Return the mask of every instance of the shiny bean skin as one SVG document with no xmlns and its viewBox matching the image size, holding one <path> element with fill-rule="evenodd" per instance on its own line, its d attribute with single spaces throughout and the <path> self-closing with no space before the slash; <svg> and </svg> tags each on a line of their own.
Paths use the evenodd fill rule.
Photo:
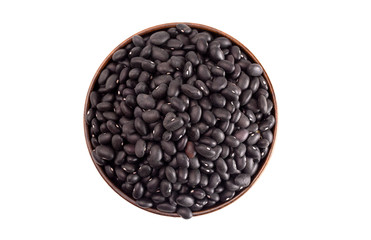
<svg viewBox="0 0 371 240">
<path fill-rule="evenodd" d="M 176 206 L 174 206 L 168 203 L 162 203 L 157 205 L 157 209 L 163 212 L 171 213 L 176 211 Z"/>
<path fill-rule="evenodd" d="M 258 64 L 252 63 L 254 64 L 250 64 L 247 68 L 247 73 L 251 76 L 255 76 L 253 77 L 260 76 L 263 72 L 263 70 L 259 64 Z"/>
<path fill-rule="evenodd" d="M 260 133 L 257 133 L 253 132 L 255 133 L 251 133 L 247 140 L 247 144 L 250 145 L 255 145 L 259 140 L 261 136 Z"/>
<path fill-rule="evenodd" d="M 196 152 L 202 156 L 206 158 L 211 158 L 215 155 L 215 151 L 211 149 L 212 148 L 203 144 L 198 144 L 200 145 L 196 145 L 195 148 Z"/>
<path fill-rule="evenodd" d="M 221 94 L 217 93 L 214 93 L 210 95 L 210 99 L 213 106 L 217 108 L 222 108 L 226 105 L 226 101 L 225 97 Z"/>
<path fill-rule="evenodd" d="M 193 197 L 189 195 L 179 195 L 176 199 L 177 204 L 181 205 L 179 206 L 187 207 L 191 207 L 194 203 L 195 202 Z"/>
<path fill-rule="evenodd" d="M 190 119 L 192 124 L 199 122 L 201 118 L 202 114 L 202 110 L 200 106 L 196 105 L 195 105 L 191 107 L 189 111 Z"/>
<path fill-rule="evenodd" d="M 211 73 L 207 66 L 203 64 L 202 64 L 198 66 L 197 70 L 197 74 L 198 78 L 204 81 L 211 79 Z"/>
<path fill-rule="evenodd" d="M 228 82 L 226 78 L 224 77 L 217 77 L 215 78 L 214 78 L 212 82 L 211 89 L 212 91 L 216 92 L 220 91 L 226 87 Z"/>
<path fill-rule="evenodd" d="M 184 219 L 188 219 L 192 218 L 193 214 L 191 209 L 184 207 L 179 207 L 177 211 L 177 214 Z"/>
</svg>

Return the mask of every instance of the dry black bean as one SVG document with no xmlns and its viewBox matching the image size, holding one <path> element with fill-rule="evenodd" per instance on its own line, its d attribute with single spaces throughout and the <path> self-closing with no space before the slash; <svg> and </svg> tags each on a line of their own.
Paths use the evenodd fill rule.
<svg viewBox="0 0 371 240">
<path fill-rule="evenodd" d="M 231 73 L 235 70 L 235 67 L 233 63 L 227 60 L 222 60 L 218 62 L 217 65 L 218 66 L 223 69 L 226 71 L 224 72 Z"/>
<path fill-rule="evenodd" d="M 261 136 L 260 133 L 252 132 L 254 133 L 251 133 L 246 142 L 247 142 L 248 145 L 255 145 L 259 140 Z"/>
<path fill-rule="evenodd" d="M 218 61 L 223 60 L 225 59 L 223 51 L 217 46 L 215 45 L 210 45 L 209 49 L 209 53 L 211 58 L 212 59 L 217 62 Z"/>
<path fill-rule="evenodd" d="M 227 86 L 227 82 L 228 83 L 226 78 L 221 76 L 219 77 L 214 78 L 213 82 L 212 80 L 211 90 L 217 92 L 223 89 Z"/>
<path fill-rule="evenodd" d="M 209 96 L 209 97 L 213 106 L 217 108 L 223 108 L 226 104 L 226 99 L 222 94 L 218 93 L 214 93 Z"/>
<path fill-rule="evenodd" d="M 177 204 L 181 205 L 179 206 L 187 207 L 191 207 L 194 203 L 194 198 L 192 196 L 188 195 L 179 195 L 176 199 Z"/>
</svg>

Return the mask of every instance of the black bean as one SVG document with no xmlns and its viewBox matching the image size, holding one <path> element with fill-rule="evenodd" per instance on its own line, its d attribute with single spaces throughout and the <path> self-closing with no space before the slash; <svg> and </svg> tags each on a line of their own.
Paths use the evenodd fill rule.
<svg viewBox="0 0 371 240">
<path fill-rule="evenodd" d="M 164 83 L 162 83 L 153 90 L 152 93 L 153 98 L 157 99 L 161 99 L 165 97 L 168 90 L 168 86 Z"/>
<path fill-rule="evenodd" d="M 181 49 L 183 47 L 183 43 L 180 40 L 176 39 L 171 39 L 167 41 L 166 46 L 169 48 L 173 50 L 174 49 Z"/>
<path fill-rule="evenodd" d="M 196 48 L 199 53 L 204 54 L 207 52 L 208 47 L 208 43 L 206 39 L 204 38 L 199 38 L 196 43 Z"/>
<path fill-rule="evenodd" d="M 190 164 L 189 158 L 188 157 L 185 153 L 179 152 L 176 155 L 176 160 L 178 167 L 188 168 Z"/>
<path fill-rule="evenodd" d="M 99 135 L 98 138 L 98 142 L 101 144 L 106 145 L 110 143 L 111 143 L 112 135 L 111 133 L 103 133 Z"/>
<path fill-rule="evenodd" d="M 124 163 L 126 158 L 126 153 L 124 151 L 121 151 L 117 152 L 117 153 L 114 160 L 114 164 L 116 165 L 120 165 Z"/>
<path fill-rule="evenodd" d="M 177 152 L 174 142 L 170 141 L 161 141 L 161 146 L 165 153 L 169 155 L 175 155 L 176 151 Z"/>
<path fill-rule="evenodd" d="M 201 174 L 199 170 L 197 169 L 192 169 L 189 171 L 188 184 L 190 186 L 195 186 L 200 183 L 201 179 Z"/>
<path fill-rule="evenodd" d="M 236 156 L 240 158 L 244 156 L 246 152 L 246 145 L 244 144 L 240 144 L 236 149 L 235 147 L 235 152 Z"/>
<path fill-rule="evenodd" d="M 249 87 L 253 93 L 254 93 L 259 89 L 260 81 L 258 77 L 253 77 L 250 83 Z"/>
<path fill-rule="evenodd" d="M 151 167 L 158 167 L 162 165 L 160 161 L 161 161 L 163 154 L 163 153 L 159 145 L 156 144 L 151 147 L 150 152 L 148 159 L 148 161 Z"/>
<path fill-rule="evenodd" d="M 255 146 L 248 146 L 247 149 L 247 156 L 250 157 L 251 157 L 258 160 L 258 162 L 261 158 L 261 156 L 259 148 L 258 148 Z"/>
<path fill-rule="evenodd" d="M 139 199 L 143 196 L 144 192 L 144 189 L 142 183 L 138 182 L 134 185 L 133 193 L 132 194 L 134 199 Z"/>
<path fill-rule="evenodd" d="M 162 203 L 166 200 L 164 196 L 159 193 L 156 193 L 152 195 L 151 198 L 154 203 L 158 204 Z"/>
<path fill-rule="evenodd" d="M 168 113 L 165 117 L 163 123 L 164 128 L 169 131 L 174 131 L 180 128 L 184 125 L 184 122 L 182 118 L 178 117 L 173 117 Z"/>
<path fill-rule="evenodd" d="M 110 73 L 111 72 L 107 69 L 104 69 L 100 74 L 97 81 L 98 83 L 98 84 L 102 85 L 105 84 L 106 81 Z"/>
<path fill-rule="evenodd" d="M 111 147 L 102 145 L 100 145 L 95 148 L 95 153 L 96 151 L 97 156 L 104 160 L 108 161 L 113 160 L 115 156 L 115 152 L 114 151 Z"/>
<path fill-rule="evenodd" d="M 174 183 L 178 182 L 177 181 L 176 171 L 171 166 L 167 166 L 165 170 L 166 178 L 167 178 L 169 182 Z"/>
<path fill-rule="evenodd" d="M 165 43 L 166 41 L 170 39 L 170 34 L 165 31 L 159 31 L 154 33 L 150 36 L 149 40 L 152 44 L 157 45 L 161 45 Z"/>
<path fill-rule="evenodd" d="M 164 62 L 168 60 L 169 58 L 169 54 L 162 48 L 155 46 L 152 47 L 151 55 L 154 60 L 158 60 L 162 62 Z"/>
<path fill-rule="evenodd" d="M 178 177 L 177 181 L 181 183 L 185 183 L 187 182 L 188 174 L 188 170 L 189 169 L 185 168 L 182 167 L 178 169 Z"/>
<path fill-rule="evenodd" d="M 127 51 L 124 49 L 120 49 L 116 51 L 112 56 L 112 60 L 115 61 L 119 61 L 124 60 L 124 59 L 127 55 Z"/>
<path fill-rule="evenodd" d="M 123 147 L 125 152 L 129 155 L 135 155 L 135 145 L 133 144 L 125 144 Z"/>
<path fill-rule="evenodd" d="M 223 51 L 217 46 L 213 45 L 210 45 L 209 50 L 210 57 L 216 62 L 221 61 L 219 60 L 223 60 L 225 59 Z"/>
<path fill-rule="evenodd" d="M 165 212 L 172 213 L 176 211 L 176 206 L 174 206 L 168 203 L 161 203 L 157 205 L 157 209 L 163 212 Z"/>
<path fill-rule="evenodd" d="M 186 59 L 192 63 L 192 65 L 197 66 L 200 62 L 198 58 L 196 53 L 193 51 L 189 51 L 185 56 Z"/>
<path fill-rule="evenodd" d="M 211 175 L 209 179 L 208 186 L 208 187 L 213 188 L 213 189 L 217 187 L 220 184 L 221 180 L 221 179 L 218 173 L 215 173 L 211 174 Z"/>
<path fill-rule="evenodd" d="M 229 158 L 225 160 L 228 167 L 228 171 L 227 172 L 231 174 L 237 174 L 241 172 L 237 169 L 237 166 L 235 160 L 231 158 Z"/>
<path fill-rule="evenodd" d="M 211 136 L 217 143 L 218 144 L 222 143 L 224 141 L 225 137 L 224 133 L 218 128 L 214 128 L 212 132 Z"/>
<path fill-rule="evenodd" d="M 131 58 L 139 56 L 142 49 L 141 47 L 134 47 L 129 51 L 128 56 L 128 58 L 131 59 Z"/>
<path fill-rule="evenodd" d="M 251 89 L 247 89 L 249 90 L 245 90 L 241 93 L 240 98 L 240 100 L 241 106 L 245 106 L 250 100 L 252 96 L 252 92 L 253 93 Z"/>
<path fill-rule="evenodd" d="M 234 179 L 234 183 L 239 186 L 243 187 L 247 187 L 249 184 L 250 186 L 251 178 L 249 175 L 245 174 L 241 174 L 235 177 L 237 178 Z"/>
<path fill-rule="evenodd" d="M 176 27 L 177 30 L 182 33 L 189 34 L 193 31 L 192 30 L 188 25 L 184 24 L 177 24 Z"/>
<path fill-rule="evenodd" d="M 145 60 L 141 62 L 141 68 L 145 71 L 150 72 L 154 72 L 156 68 L 156 64 L 152 61 L 148 60 Z M 161 53 L 156 52 L 157 55 L 158 53 L 158 55 Z"/>
<path fill-rule="evenodd" d="M 193 190 L 192 189 L 191 193 L 193 197 L 200 200 L 206 197 L 206 195 L 205 191 L 199 188 L 197 188 Z"/>
<path fill-rule="evenodd" d="M 135 147 L 135 155 L 140 158 L 144 156 L 146 151 L 146 142 L 144 140 L 140 139 L 136 142 Z"/>
<path fill-rule="evenodd" d="M 222 60 L 218 62 L 217 65 L 218 66 L 225 70 L 225 72 L 230 73 L 232 73 L 235 69 L 235 67 L 233 63 L 227 60 Z"/>
<path fill-rule="evenodd" d="M 187 79 L 193 75 L 193 67 L 191 62 L 189 61 L 185 63 L 183 70 L 183 77 Z"/>
<path fill-rule="evenodd" d="M 155 108 L 156 104 L 156 103 L 153 97 L 150 95 L 144 94 L 142 93 L 137 96 L 136 100 L 139 106 L 144 109 L 151 109 Z"/>
<path fill-rule="evenodd" d="M 197 99 L 196 100 L 203 98 L 201 97 L 203 96 L 201 91 L 195 87 L 189 84 L 184 84 L 182 85 L 181 86 L 181 91 L 187 96 L 193 99 Z"/>
<path fill-rule="evenodd" d="M 241 129 L 248 128 L 250 125 L 250 121 L 245 114 L 241 113 L 241 116 L 238 122 L 237 120 L 237 123 L 236 123 L 238 127 L 243 128 Z"/>
<path fill-rule="evenodd" d="M 231 85 L 221 91 L 221 93 L 227 100 L 232 101 L 237 101 L 239 99 L 239 95 L 240 95 L 238 91 L 238 88 L 235 88 L 233 87 L 237 85 L 235 85 L 232 83 Z"/>
<path fill-rule="evenodd" d="M 148 127 L 145 122 L 144 122 L 142 118 L 136 118 L 134 122 L 135 129 L 139 134 L 143 136 L 148 134 Z"/>
<path fill-rule="evenodd" d="M 199 143 L 202 144 L 204 144 L 213 148 L 217 145 L 217 142 L 213 139 L 209 137 L 203 137 L 199 139 Z"/>
<path fill-rule="evenodd" d="M 267 140 L 270 142 L 268 143 L 272 143 L 273 139 L 273 133 L 269 130 L 261 132 L 262 137 Z"/>
<path fill-rule="evenodd" d="M 195 105 L 191 107 L 190 108 L 189 112 L 191 124 L 192 122 L 193 124 L 199 122 L 201 118 L 202 114 L 202 110 L 200 106 L 196 105 Z"/>
<path fill-rule="evenodd" d="M 251 124 L 247 129 L 249 132 L 254 133 L 252 132 L 257 132 L 259 127 L 259 125 L 255 123 Z"/>
<path fill-rule="evenodd" d="M 251 133 L 247 140 L 247 144 L 250 145 L 254 145 L 258 142 L 261 137 L 260 133 L 256 133 L 255 132 Z"/>
<path fill-rule="evenodd" d="M 138 199 L 136 202 L 136 204 L 143 208 L 151 208 L 153 205 L 152 201 L 148 199 L 144 198 L 140 198 L 142 199 Z"/>
<path fill-rule="evenodd" d="M 112 139 L 111 144 L 114 150 L 118 151 L 122 149 L 123 144 L 123 140 L 121 136 L 117 134 L 113 136 Z"/>
<path fill-rule="evenodd" d="M 104 169 L 107 176 L 111 179 L 115 178 L 115 172 L 113 168 L 109 165 L 105 165 Z"/>
<path fill-rule="evenodd" d="M 215 117 L 223 121 L 227 121 L 231 119 L 231 113 L 228 111 L 222 108 L 215 108 L 214 110 L 213 108 L 213 112 L 215 116 Z"/>
<path fill-rule="evenodd" d="M 205 110 L 207 111 L 203 111 L 202 116 L 202 120 L 207 124 L 210 126 L 214 126 L 216 123 L 216 119 L 214 115 L 211 111 Z"/>
<path fill-rule="evenodd" d="M 268 147 L 270 144 L 270 142 L 266 139 L 261 139 L 257 142 L 257 146 L 260 148 L 264 148 L 263 149 Z"/>
<path fill-rule="evenodd" d="M 196 127 L 191 127 L 191 128 L 187 130 L 187 133 L 190 141 L 197 141 L 200 137 L 200 130 Z"/>
<path fill-rule="evenodd" d="M 146 188 L 149 192 L 153 193 L 157 191 L 158 187 L 160 186 L 160 182 L 159 178 L 155 177 L 151 179 L 149 179 L 151 180 L 147 183 Z"/>
<path fill-rule="evenodd" d="M 169 141 L 170 140 L 172 136 L 172 132 L 168 131 L 165 131 L 162 136 L 162 140 L 167 141 Z"/>
<path fill-rule="evenodd" d="M 192 218 L 193 214 L 191 209 L 189 208 L 183 207 L 179 207 L 177 210 L 177 214 L 184 219 L 188 219 Z"/>
<path fill-rule="evenodd" d="M 259 76 L 263 73 L 263 69 L 262 68 L 259 64 L 254 63 L 252 64 L 251 64 L 247 67 L 246 72 L 247 70 L 247 74 L 249 74 L 251 76 Z"/>
<path fill-rule="evenodd" d="M 225 37 L 218 37 L 213 40 L 219 42 L 221 48 L 229 48 L 232 44 L 230 40 Z"/>
<path fill-rule="evenodd" d="M 179 195 L 176 199 L 177 204 L 181 205 L 179 206 L 187 207 L 191 207 L 194 203 L 194 198 L 192 196 L 188 195 Z"/>
<path fill-rule="evenodd" d="M 215 151 L 210 147 L 203 144 L 198 144 L 200 145 L 196 145 L 195 148 L 196 152 L 202 156 L 209 159 L 210 158 L 211 158 L 215 155 Z"/>
<path fill-rule="evenodd" d="M 174 72 L 174 70 L 172 66 L 171 66 L 169 62 L 165 62 L 161 63 L 156 66 L 157 72 L 161 73 L 162 74 L 170 74 Z"/>
<path fill-rule="evenodd" d="M 258 100 L 258 106 L 261 112 L 263 113 L 267 113 L 268 109 L 267 100 L 265 96 L 261 95 L 259 95 Z"/>
<path fill-rule="evenodd" d="M 266 118 L 263 122 L 261 122 L 259 126 L 259 130 L 264 131 L 270 130 L 274 125 L 275 124 L 275 120 L 274 116 L 270 115 L 270 116 Z"/>
<path fill-rule="evenodd" d="M 198 66 L 197 70 L 197 74 L 198 78 L 204 81 L 211 79 L 211 73 L 207 66 L 203 64 L 202 64 Z"/>
<path fill-rule="evenodd" d="M 241 129 L 237 130 L 234 134 L 234 135 L 241 143 L 244 142 L 245 142 L 249 135 L 249 131 L 246 129 Z"/>
<path fill-rule="evenodd" d="M 141 165 L 143 166 L 139 167 L 138 171 L 138 175 L 143 178 L 144 178 L 150 175 L 150 174 L 152 170 L 150 166 L 148 165 Z"/>
<path fill-rule="evenodd" d="M 199 161 L 197 157 L 192 157 L 194 158 L 190 158 L 190 168 L 193 169 L 197 169 L 201 166 L 200 165 Z"/>
<path fill-rule="evenodd" d="M 226 78 L 224 77 L 217 77 L 212 81 L 211 90 L 217 92 L 223 89 L 227 86 L 227 82 L 228 83 Z"/>
<path fill-rule="evenodd" d="M 172 185 L 168 180 L 164 179 L 163 179 L 160 184 L 160 188 L 161 194 L 165 197 L 169 197 L 171 195 L 172 189 Z"/>
<path fill-rule="evenodd" d="M 98 103 L 96 106 L 97 110 L 102 112 L 107 111 L 109 111 L 113 109 L 113 107 L 112 103 L 108 102 L 100 102 L 102 103 Z"/>
<path fill-rule="evenodd" d="M 239 146 L 240 142 L 235 136 L 230 136 L 232 135 L 228 136 L 225 139 L 225 143 L 229 146 L 234 148 Z"/>
<path fill-rule="evenodd" d="M 202 109 L 206 110 L 210 110 L 212 109 L 212 105 L 210 100 L 208 99 L 210 98 L 201 98 L 203 99 L 199 100 L 199 104 L 202 108 Z"/>
<path fill-rule="evenodd" d="M 153 123 L 157 122 L 160 118 L 161 117 L 159 111 L 155 110 L 147 110 L 142 113 L 142 117 L 145 122 L 148 123 Z"/>
</svg>

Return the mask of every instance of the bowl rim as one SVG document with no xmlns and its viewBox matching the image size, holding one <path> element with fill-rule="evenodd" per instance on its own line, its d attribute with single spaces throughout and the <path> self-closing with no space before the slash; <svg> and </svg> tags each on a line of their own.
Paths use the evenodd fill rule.
<svg viewBox="0 0 371 240">
<path fill-rule="evenodd" d="M 86 113 L 90 107 L 90 102 L 89 97 L 96 83 L 101 71 L 103 70 L 110 61 L 113 54 L 119 49 L 124 47 L 128 44 L 132 42 L 132 37 L 136 35 L 144 36 L 153 32 L 174 27 L 178 24 L 185 24 L 198 30 L 208 31 L 220 36 L 227 38 L 236 45 L 254 62 L 259 64 L 263 69 L 263 75 L 268 84 L 273 104 L 273 113 L 276 120 L 272 133 L 273 133 L 273 139 L 268 152 L 264 160 L 263 164 L 260 165 L 258 171 L 252 178 L 250 185 L 237 194 L 231 199 L 219 205 L 204 210 L 193 212 L 193 216 L 199 216 L 219 210 L 234 202 L 247 192 L 255 183 L 264 170 L 271 157 L 274 147 L 277 135 L 278 117 L 276 96 L 270 80 L 263 66 L 262 65 L 249 49 L 236 39 L 225 32 L 209 26 L 197 23 L 187 22 L 171 22 L 150 27 L 140 31 L 130 36 L 113 49 L 103 61 L 98 68 L 92 79 L 87 92 L 84 107 L 83 120 L 85 140 L 91 159 L 99 173 L 108 185 L 120 196 L 130 203 L 139 208 L 159 215 L 175 217 L 179 217 L 176 212 L 174 213 L 166 213 L 153 208 L 145 208 L 138 206 L 132 198 L 126 194 L 109 179 L 106 175 L 103 168 L 97 164 L 95 162 L 92 155 L 93 148 L 90 139 L 90 133 L 88 125 L 86 122 Z"/>
</svg>

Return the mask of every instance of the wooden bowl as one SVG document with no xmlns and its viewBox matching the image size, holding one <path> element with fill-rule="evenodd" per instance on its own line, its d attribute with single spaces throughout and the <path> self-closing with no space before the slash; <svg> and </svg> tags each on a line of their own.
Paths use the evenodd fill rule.
<svg viewBox="0 0 371 240">
<path fill-rule="evenodd" d="M 104 60 L 96 72 L 92 80 L 87 93 L 84 109 L 84 126 L 85 138 L 89 153 L 95 166 L 102 177 L 113 190 L 123 198 L 137 207 L 141 208 L 135 204 L 135 200 L 128 196 L 107 177 L 103 168 L 94 162 L 92 154 L 93 149 L 90 140 L 90 133 L 88 125 L 86 123 L 85 115 L 90 106 L 89 96 L 95 85 L 101 71 L 106 67 L 115 51 L 126 46 L 127 44 L 131 43 L 131 38 L 135 35 L 139 35 L 143 36 L 159 30 L 175 27 L 179 22 L 174 23 L 167 23 L 151 27 L 141 31 L 131 36 L 118 45 Z M 269 87 L 269 92 L 273 102 L 273 108 L 272 112 L 276 120 L 275 126 L 272 130 L 273 134 L 273 140 L 270 146 L 270 148 L 265 158 L 261 160 L 259 168 L 256 174 L 252 177 L 251 184 L 233 197 L 232 199 L 228 201 L 208 209 L 195 212 L 193 212 L 193 216 L 197 216 L 213 212 L 222 208 L 234 202 L 249 190 L 257 180 L 266 166 L 269 160 L 273 150 L 276 137 L 278 117 L 277 112 L 277 103 L 273 88 L 268 76 L 263 68 L 264 72 L 263 75 L 267 82 Z M 256 57 L 240 42 L 231 36 L 217 29 L 205 25 L 194 23 L 190 23 L 186 22 L 187 25 L 198 30 L 205 30 L 214 34 L 226 37 L 239 47 L 248 56 L 250 61 L 260 64 L 262 66 Z M 150 212 L 161 215 L 175 217 L 179 216 L 175 213 L 165 213 L 152 208 L 142 208 L 143 209 Z"/>
</svg>

